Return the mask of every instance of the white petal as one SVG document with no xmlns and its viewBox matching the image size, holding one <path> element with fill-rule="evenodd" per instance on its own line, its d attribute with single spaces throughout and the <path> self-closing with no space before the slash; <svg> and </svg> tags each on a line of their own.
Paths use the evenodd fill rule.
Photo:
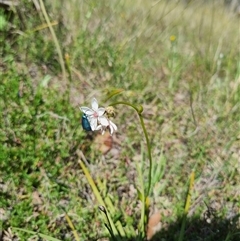
<svg viewBox="0 0 240 241">
<path fill-rule="evenodd" d="M 97 127 L 97 118 L 91 117 L 89 117 L 89 120 L 92 131 L 95 131 Z"/>
<path fill-rule="evenodd" d="M 96 99 L 94 97 L 92 100 L 92 109 L 95 111 L 99 110 L 98 109 L 98 103 Z"/>
<path fill-rule="evenodd" d="M 117 126 L 111 121 L 109 121 L 110 134 L 112 135 L 114 131 L 118 130 L 117 129 Z"/>
<path fill-rule="evenodd" d="M 103 130 L 102 125 L 98 125 L 96 129 L 94 130 L 102 130 L 102 128 Z"/>
<path fill-rule="evenodd" d="M 116 130 L 117 132 L 117 127 L 112 121 L 108 121 L 110 122 L 110 126 L 112 126 L 115 132 Z"/>
<path fill-rule="evenodd" d="M 105 108 L 100 108 L 96 111 L 98 114 L 98 116 L 103 116 L 103 115 L 105 112 Z"/>
<path fill-rule="evenodd" d="M 87 107 L 80 107 L 80 109 L 83 113 L 87 115 L 87 116 L 95 114 L 93 113 L 95 112 L 91 109 Z"/>
<path fill-rule="evenodd" d="M 109 130 L 111 136 L 113 133 L 113 129 L 109 124 Z"/>
<path fill-rule="evenodd" d="M 108 119 L 104 116 L 99 116 L 98 119 L 101 125 L 106 127 L 110 124 L 109 123 Z"/>
</svg>

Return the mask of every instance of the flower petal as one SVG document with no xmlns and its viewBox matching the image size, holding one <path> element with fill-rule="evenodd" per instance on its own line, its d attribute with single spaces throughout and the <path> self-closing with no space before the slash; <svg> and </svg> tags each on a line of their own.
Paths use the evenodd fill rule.
<svg viewBox="0 0 240 241">
<path fill-rule="evenodd" d="M 108 119 L 104 116 L 100 116 L 99 115 L 98 120 L 100 124 L 101 125 L 105 127 L 106 127 L 110 124 L 109 123 Z"/>
<path fill-rule="evenodd" d="M 88 116 L 90 116 L 94 114 L 94 111 L 91 109 L 87 107 L 80 107 L 80 110 L 85 114 Z"/>
<path fill-rule="evenodd" d="M 117 126 L 111 121 L 109 121 L 109 127 L 111 136 L 112 135 L 114 131 L 115 131 L 117 130 Z"/>
<path fill-rule="evenodd" d="M 117 127 L 112 121 L 108 121 L 111 123 L 109 123 L 111 127 L 112 126 L 115 132 L 116 130 L 117 132 Z"/>
<path fill-rule="evenodd" d="M 89 120 L 92 131 L 95 131 L 97 127 L 97 118 L 91 117 L 89 117 Z"/>
<path fill-rule="evenodd" d="M 96 129 L 95 128 L 96 132 L 98 130 L 102 130 L 102 128 L 103 130 L 102 125 L 98 125 Z"/>
<path fill-rule="evenodd" d="M 98 114 L 98 116 L 103 116 L 105 112 L 105 108 L 100 108 L 96 111 Z"/>
<path fill-rule="evenodd" d="M 91 105 L 92 103 L 92 109 L 95 111 L 99 110 L 98 109 L 98 103 L 95 97 L 94 99 L 93 97 L 92 101 Z"/>
</svg>

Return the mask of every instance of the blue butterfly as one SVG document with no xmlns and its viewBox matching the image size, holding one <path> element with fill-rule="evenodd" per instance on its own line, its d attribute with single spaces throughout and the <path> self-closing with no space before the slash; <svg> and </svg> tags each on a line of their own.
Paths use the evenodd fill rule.
<svg viewBox="0 0 240 241">
<path fill-rule="evenodd" d="M 91 126 L 88 119 L 86 114 L 83 114 L 82 119 L 82 126 L 84 130 L 88 131 L 92 131 Z"/>
</svg>

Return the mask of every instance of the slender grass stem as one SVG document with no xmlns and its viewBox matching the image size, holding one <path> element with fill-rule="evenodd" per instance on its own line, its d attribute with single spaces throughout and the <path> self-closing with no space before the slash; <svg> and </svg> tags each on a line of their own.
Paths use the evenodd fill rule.
<svg viewBox="0 0 240 241">
<path fill-rule="evenodd" d="M 70 227 L 71 228 L 76 241 L 80 241 L 80 239 L 76 230 L 70 218 L 66 213 L 65 216 L 65 217 Z"/>
<path fill-rule="evenodd" d="M 59 61 L 61 66 L 63 77 L 65 80 L 66 78 L 66 72 L 64 63 L 64 59 L 63 58 L 61 49 L 57 38 L 51 23 L 50 21 L 43 2 L 42 0 L 38 1 L 40 2 L 41 9 L 48 26 L 53 38 L 53 40 L 55 44 L 57 52 L 59 57 Z"/>
</svg>

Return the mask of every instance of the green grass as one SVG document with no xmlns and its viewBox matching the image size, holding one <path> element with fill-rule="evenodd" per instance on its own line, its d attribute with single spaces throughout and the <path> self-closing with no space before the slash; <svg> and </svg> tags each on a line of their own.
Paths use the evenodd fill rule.
<svg viewBox="0 0 240 241">
<path fill-rule="evenodd" d="M 153 3 L 146 1 L 70 1 L 46 1 L 45 6 L 51 23 L 58 22 L 53 27 L 63 55 L 69 54 L 68 75 L 64 77 L 60 63 L 58 50 L 41 10 L 37 11 L 36 6 L 24 1 L 14 9 L 13 18 L 6 12 L 0 11 L 1 50 L 0 79 L 0 176 L 0 239 L 6 240 L 7 234 L 12 241 L 14 236 L 22 240 L 37 240 L 37 234 L 29 233 L 15 229 L 20 228 L 64 240 L 77 240 L 69 223 L 65 217 L 67 213 L 77 232 L 80 240 L 107 240 L 110 236 L 104 224 L 106 220 L 104 214 L 97 209 L 99 204 L 78 162 L 84 155 L 86 165 L 100 193 L 107 205 L 114 223 L 120 222 L 126 235 L 122 240 L 138 240 L 137 230 L 141 216 L 141 207 L 137 190 L 144 184 L 147 190 L 149 165 L 145 140 L 137 115 L 132 109 L 122 105 L 115 106 L 117 115 L 114 119 L 119 131 L 113 136 L 113 146 L 107 154 L 102 154 L 96 144 L 97 135 L 84 132 L 81 126 L 81 113 L 78 106 L 87 106 L 95 96 L 103 107 L 115 102 L 126 101 L 144 108 L 142 116 L 147 129 L 152 149 L 153 167 L 150 200 L 150 215 L 158 210 L 161 214 L 160 229 L 151 240 L 178 240 L 184 217 L 184 207 L 191 173 L 195 170 L 195 177 L 183 240 L 237 241 L 240 233 L 239 214 L 239 203 L 240 87 L 239 18 L 216 0 L 205 3 L 201 1 L 190 1 L 186 4 L 175 1 L 157 1 Z M 122 93 L 105 102 L 104 100 L 113 89 L 125 89 Z"/>
</svg>

